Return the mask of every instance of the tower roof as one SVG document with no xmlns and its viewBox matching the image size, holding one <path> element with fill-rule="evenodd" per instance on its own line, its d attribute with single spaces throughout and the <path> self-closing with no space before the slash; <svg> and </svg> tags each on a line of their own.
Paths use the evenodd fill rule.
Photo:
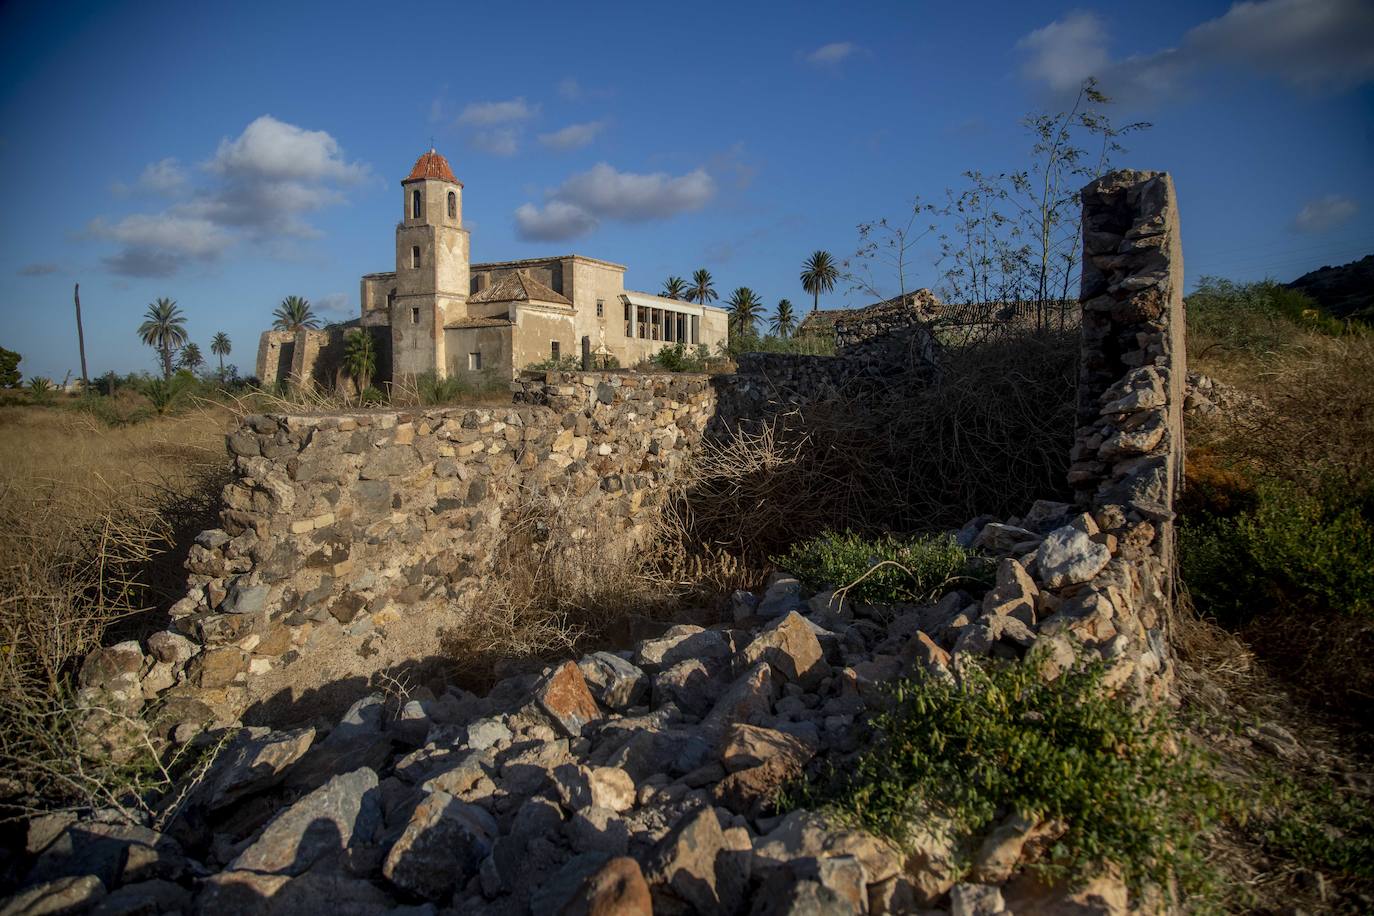
<svg viewBox="0 0 1374 916">
<path fill-rule="evenodd" d="M 455 177 L 446 158 L 438 153 L 432 148 L 419 157 L 407 178 L 403 179 L 402 183 L 419 180 L 442 180 L 457 184 L 461 187 L 461 183 Z"/>
</svg>

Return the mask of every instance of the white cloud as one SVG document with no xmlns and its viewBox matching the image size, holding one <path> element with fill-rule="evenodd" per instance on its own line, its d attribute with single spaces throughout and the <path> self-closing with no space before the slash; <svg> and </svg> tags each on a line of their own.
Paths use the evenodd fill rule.
<svg viewBox="0 0 1374 916">
<path fill-rule="evenodd" d="M 1295 217 L 1294 227 L 1297 231 L 1307 233 L 1320 233 L 1336 228 L 1350 220 L 1358 211 L 1357 203 L 1339 194 L 1330 194 L 1308 202 Z"/>
<path fill-rule="evenodd" d="M 1353 87 L 1374 78 L 1374 5 L 1364 0 L 1263 0 L 1234 4 L 1224 15 L 1189 30 L 1182 45 L 1202 62 L 1212 56 L 1276 74 L 1296 86 L 1318 89 Z"/>
<path fill-rule="evenodd" d="M 19 275 L 26 276 L 41 276 L 53 274 L 59 272 L 58 264 L 46 263 L 32 263 L 24 266 L 18 271 Z"/>
<path fill-rule="evenodd" d="M 1096 14 L 1079 10 L 1028 34 L 1018 41 L 1016 46 L 1029 54 L 1022 70 L 1029 79 L 1045 83 L 1053 90 L 1075 89 L 1089 76 L 1099 75 L 1108 61 L 1105 28 Z"/>
<path fill-rule="evenodd" d="M 133 214 L 113 223 L 99 218 L 88 226 L 88 235 L 117 243 L 122 249 L 105 260 L 113 272 L 135 276 L 167 276 L 188 263 L 213 261 L 240 240 L 273 241 L 286 237 L 307 238 L 320 235 L 305 219 L 308 214 L 346 199 L 342 189 L 369 178 L 367 166 L 345 160 L 336 140 L 328 132 L 307 130 L 264 115 L 251 122 L 237 138 L 224 138 L 201 171 L 209 181 L 196 187 L 174 158 L 163 159 L 145 168 L 137 187 L 176 196 L 175 202 L 162 212 Z"/>
<path fill-rule="evenodd" d="M 175 157 L 168 157 L 146 166 L 137 183 L 140 189 L 159 194 L 174 195 L 178 193 L 186 186 L 188 179 L 185 171 Z"/>
<path fill-rule="evenodd" d="M 547 201 L 543 208 L 527 203 L 516 210 L 517 229 L 522 237 L 540 240 L 564 239 L 590 233 L 605 219 L 638 222 L 667 218 L 702 208 L 716 194 L 716 182 L 703 167 L 680 176 L 657 173 L 643 174 L 619 171 L 604 162 L 585 172 L 571 176 L 561 185 L 547 194 Z"/>
<path fill-rule="evenodd" d="M 315 309 L 320 312 L 331 313 L 352 313 L 355 309 L 354 299 L 351 295 L 341 292 L 336 292 L 319 298 L 314 303 Z"/>
<path fill-rule="evenodd" d="M 658 219 L 701 208 L 715 195 L 715 180 L 702 167 L 677 178 L 664 173 L 639 174 L 619 171 L 603 161 L 586 172 L 569 177 L 554 194 L 553 198 L 579 205 L 596 216 L 634 221 Z"/>
<path fill-rule="evenodd" d="M 475 103 L 467 105 L 457 119 L 458 125 L 481 127 L 527 120 L 538 114 L 538 107 L 528 105 L 524 97 L 518 97 L 512 100 Z"/>
<path fill-rule="evenodd" d="M 541 208 L 529 203 L 521 205 L 515 212 L 517 231 L 522 238 L 539 241 L 556 241 L 578 237 L 594 231 L 598 224 L 597 219 L 579 206 L 553 199 Z"/>
<path fill-rule="evenodd" d="M 515 128 L 505 127 L 497 127 L 489 129 L 479 130 L 470 134 L 468 140 L 471 146 L 486 153 L 499 156 L 512 156 L 518 151 L 519 139 L 519 133 Z"/>
<path fill-rule="evenodd" d="M 582 98 L 583 94 L 583 89 L 578 81 L 571 77 L 566 77 L 559 82 L 556 88 L 558 95 L 562 98 L 568 101 L 576 101 Z"/>
<path fill-rule="evenodd" d="M 366 177 L 367 168 L 347 162 L 341 157 L 339 144 L 325 131 L 309 131 L 264 115 L 251 122 L 238 138 L 222 140 L 215 157 L 205 165 L 208 170 L 227 177 L 249 179 L 356 182 Z"/>
<path fill-rule="evenodd" d="M 538 135 L 540 143 L 549 148 L 561 151 L 565 151 L 584 147 L 590 144 L 605 125 L 602 120 L 582 123 L 575 123 L 550 133 Z"/>
<path fill-rule="evenodd" d="M 106 266 L 114 273 L 129 276 L 167 276 L 173 274 L 187 261 L 213 261 L 233 244 L 233 236 L 209 220 L 180 216 L 169 212 L 156 214 L 134 214 L 112 224 L 100 219 L 93 220 L 87 227 L 90 235 L 120 243 L 121 251 L 105 259 Z"/>
<path fill-rule="evenodd" d="M 1026 35 L 1016 46 L 1028 54 L 1023 70 L 1027 77 L 1057 91 L 1073 90 L 1086 76 L 1097 76 L 1108 93 L 1129 100 L 1157 98 L 1179 90 L 1200 71 L 1214 67 L 1242 68 L 1276 77 L 1305 90 L 1342 90 L 1374 80 L 1374 5 L 1365 0 L 1254 0 L 1233 4 L 1226 13 L 1189 29 L 1174 47 L 1115 60 L 1109 55 L 1106 29 L 1094 13 L 1074 12 Z"/>
<path fill-rule="evenodd" d="M 819 66 L 830 66 L 837 65 L 855 54 L 860 49 L 853 42 L 846 41 L 825 44 L 805 55 L 805 59 L 808 63 Z"/>
</svg>

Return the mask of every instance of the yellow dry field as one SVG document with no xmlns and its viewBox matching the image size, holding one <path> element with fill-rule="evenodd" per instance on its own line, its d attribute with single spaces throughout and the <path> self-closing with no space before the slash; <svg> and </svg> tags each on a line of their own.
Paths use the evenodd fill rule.
<svg viewBox="0 0 1374 916">
<path fill-rule="evenodd" d="M 227 463 L 223 437 L 230 414 L 221 407 L 198 409 L 176 416 L 160 417 L 124 427 L 110 427 L 84 412 L 60 407 L 13 406 L 0 408 L 0 500 L 17 499 L 50 506 L 50 511 L 93 518 L 153 489 L 180 489 L 201 475 L 207 465 Z"/>
<path fill-rule="evenodd" d="M 71 407 L 8 406 L 0 408 L 0 641 L 4 648 L 0 666 L 0 693 L 46 687 L 54 690 L 74 662 L 104 635 L 108 624 L 166 604 L 185 581 L 179 565 L 189 538 L 211 521 L 228 466 L 223 434 L 231 415 L 223 407 L 210 407 L 115 428 Z"/>
</svg>

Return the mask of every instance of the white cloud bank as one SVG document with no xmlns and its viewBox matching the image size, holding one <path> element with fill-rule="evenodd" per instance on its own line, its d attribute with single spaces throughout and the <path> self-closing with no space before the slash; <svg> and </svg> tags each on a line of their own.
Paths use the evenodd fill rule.
<svg viewBox="0 0 1374 916">
<path fill-rule="evenodd" d="M 804 58 L 807 63 L 817 66 L 835 66 L 856 54 L 860 49 L 855 43 L 847 41 L 825 44 L 806 54 Z"/>
<path fill-rule="evenodd" d="M 265 241 L 287 237 L 314 237 L 320 233 L 304 219 L 308 214 L 345 199 L 343 190 L 370 177 L 367 166 L 346 161 L 336 140 L 328 132 L 307 130 L 264 115 L 251 122 L 238 137 L 222 139 L 214 156 L 202 165 L 202 172 L 210 178 L 207 184 L 195 187 L 175 159 L 164 159 L 147 166 L 134 188 L 143 192 L 176 196 L 176 202 L 162 211 L 132 214 L 116 221 L 98 218 L 87 226 L 88 235 L 118 243 L 120 250 L 104 260 L 111 272 L 128 276 L 169 276 L 191 263 L 213 262 L 240 240 Z"/>
<path fill-rule="evenodd" d="M 716 194 L 716 181 L 702 167 L 681 176 L 672 176 L 662 172 L 645 174 L 622 172 L 603 162 L 584 172 L 571 176 L 561 185 L 548 193 L 546 203 L 541 207 L 528 203 L 517 209 L 515 217 L 518 234 L 523 238 L 533 240 L 563 240 L 591 233 L 604 219 L 639 222 L 663 219 L 703 208 Z"/>
<path fill-rule="evenodd" d="M 565 151 L 581 148 L 591 144 L 604 127 L 604 122 L 599 121 L 572 124 L 553 132 L 539 135 L 539 142 L 550 150 Z"/>
<path fill-rule="evenodd" d="M 1310 201 L 1303 207 L 1294 219 L 1294 227 L 1297 231 L 1307 233 L 1321 233 L 1337 228 L 1350 220 L 1358 211 L 1358 205 L 1349 198 L 1336 194 L 1331 194 Z"/>
<path fill-rule="evenodd" d="M 1241 68 L 1276 77 L 1300 89 L 1323 92 L 1346 89 L 1374 80 L 1374 5 L 1365 0 L 1257 0 L 1233 4 L 1226 13 L 1189 29 L 1174 47 L 1119 59 L 1110 57 L 1107 31 L 1100 17 L 1093 12 L 1075 11 L 1023 37 L 1016 46 L 1024 53 L 1023 75 L 1056 91 L 1072 90 L 1089 76 L 1098 77 L 1107 93 L 1134 100 L 1157 97 L 1178 90 L 1198 71 L 1215 66 Z"/>
</svg>

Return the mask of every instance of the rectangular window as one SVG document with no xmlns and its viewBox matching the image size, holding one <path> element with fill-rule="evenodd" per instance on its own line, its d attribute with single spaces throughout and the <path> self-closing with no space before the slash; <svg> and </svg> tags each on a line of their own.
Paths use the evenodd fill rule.
<svg viewBox="0 0 1374 916">
<path fill-rule="evenodd" d="M 675 326 L 674 313 L 665 310 L 664 315 L 665 319 L 664 336 L 664 340 L 670 342 L 675 342 Z"/>
<path fill-rule="evenodd" d="M 604 316 L 604 300 L 598 299 L 596 302 L 596 314 L 599 318 Z"/>
<path fill-rule="evenodd" d="M 649 333 L 649 311 L 648 307 L 642 306 L 637 306 L 637 319 L 638 337 L 641 339 L 648 339 Z"/>
<path fill-rule="evenodd" d="M 411 250 L 412 258 L 412 268 L 418 268 L 421 266 L 421 251 L 419 246 L 413 246 Z"/>
<path fill-rule="evenodd" d="M 411 312 L 411 319 L 413 324 L 418 324 L 420 320 L 420 311 L 419 307 L 412 307 Z"/>
<path fill-rule="evenodd" d="M 551 341 L 551 356 L 554 361 L 560 360 L 560 343 L 557 341 Z"/>
<path fill-rule="evenodd" d="M 482 368 L 482 355 L 480 351 L 478 352 L 470 352 L 468 355 L 468 369 L 471 371 L 480 371 Z"/>
<path fill-rule="evenodd" d="M 631 305 L 627 300 L 623 302 L 623 307 L 625 334 L 626 337 L 632 337 Z"/>
</svg>

